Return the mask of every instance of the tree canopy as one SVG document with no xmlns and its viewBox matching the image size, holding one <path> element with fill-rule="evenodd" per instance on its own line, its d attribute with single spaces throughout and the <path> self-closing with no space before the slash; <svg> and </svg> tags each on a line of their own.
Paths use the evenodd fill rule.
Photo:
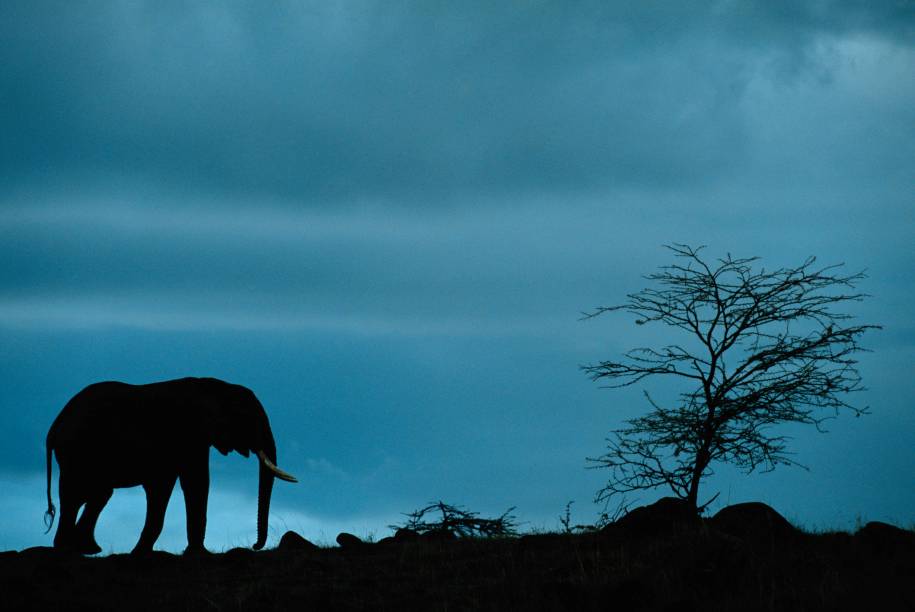
<svg viewBox="0 0 915 612">
<path fill-rule="evenodd" d="M 635 316 L 636 325 L 659 323 L 673 328 L 672 343 L 658 348 L 640 347 L 629 351 L 619 359 L 581 366 L 594 381 L 607 381 L 610 388 L 630 386 L 650 377 L 674 378 L 684 383 L 674 405 L 664 405 L 645 392 L 650 407 L 647 414 L 628 420 L 625 427 L 612 432 L 605 455 L 589 460 L 612 471 L 608 484 L 598 492 L 598 501 L 639 490 L 664 486 L 699 509 L 698 493 L 701 480 L 712 473 L 713 463 L 730 463 L 750 473 L 759 468 L 770 471 L 780 464 L 795 464 L 787 450 L 787 438 L 773 427 L 785 423 L 810 424 L 822 431 L 822 422 L 844 410 L 859 416 L 868 410 L 849 403 L 846 395 L 864 389 L 856 364 L 860 336 L 876 325 L 857 324 L 841 307 L 868 297 L 856 288 L 864 273 L 843 274 L 841 265 L 818 267 L 813 256 L 797 266 L 770 270 L 758 266 L 759 258 L 725 257 L 709 262 L 700 248 L 677 244 L 668 246 L 677 260 L 645 278 L 654 285 L 627 296 L 626 302 L 585 313 L 586 319 L 621 310 Z"/>
</svg>

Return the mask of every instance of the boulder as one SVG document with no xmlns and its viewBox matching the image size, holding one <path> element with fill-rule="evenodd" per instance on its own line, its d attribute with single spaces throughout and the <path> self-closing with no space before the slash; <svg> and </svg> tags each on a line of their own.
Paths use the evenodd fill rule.
<svg viewBox="0 0 915 612">
<path fill-rule="evenodd" d="M 800 532 L 786 519 L 770 506 L 760 502 L 747 502 L 728 506 L 722 509 L 709 520 L 709 524 L 717 531 L 742 539 L 795 537 Z"/>
<path fill-rule="evenodd" d="M 354 535 L 346 532 L 341 532 L 336 539 L 337 544 L 342 548 L 356 548 L 364 545 L 365 544 L 361 539 Z"/>
<path fill-rule="evenodd" d="M 303 537 L 299 534 L 290 530 L 285 533 L 281 538 L 277 547 L 278 550 L 291 551 L 318 550 L 318 546 Z"/>
<path fill-rule="evenodd" d="M 394 535 L 385 537 L 378 541 L 379 544 L 403 544 L 403 543 L 416 541 L 420 539 L 420 534 L 414 530 L 407 528 L 399 528 L 395 531 Z"/>
<path fill-rule="evenodd" d="M 621 518 L 602 529 L 602 533 L 608 534 L 622 532 L 628 535 L 646 536 L 685 530 L 701 526 L 701 521 L 695 509 L 686 501 L 678 498 L 670 497 L 665 497 L 649 505 L 633 509 Z"/>
<path fill-rule="evenodd" d="M 915 554 L 915 532 L 902 529 L 893 525 L 878 521 L 867 522 L 854 536 L 855 542 L 865 550 L 872 554 L 884 556 L 910 555 Z"/>
</svg>

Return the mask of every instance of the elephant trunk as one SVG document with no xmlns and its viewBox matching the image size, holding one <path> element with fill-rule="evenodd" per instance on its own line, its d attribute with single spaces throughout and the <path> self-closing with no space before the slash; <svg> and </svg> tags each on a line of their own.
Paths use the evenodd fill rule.
<svg viewBox="0 0 915 612">
<path fill-rule="evenodd" d="M 275 445 L 271 442 L 266 448 L 258 452 L 259 460 L 259 480 L 257 526 L 257 540 L 253 547 L 256 551 L 262 549 L 266 542 L 269 510 L 275 475 L 268 464 L 268 460 L 275 465 L 276 459 Z"/>
<path fill-rule="evenodd" d="M 262 549 L 266 543 L 269 509 L 274 479 L 274 475 L 265 464 L 261 461 L 259 472 L 258 512 L 257 519 L 257 540 L 253 547 L 256 551 Z"/>
<path fill-rule="evenodd" d="M 276 476 L 270 467 L 276 465 L 276 444 L 273 440 L 273 436 L 268 436 L 263 448 L 257 451 L 258 465 L 257 506 L 257 540 L 254 544 L 254 550 L 261 550 L 267 542 L 267 519 L 270 514 L 270 497 L 273 493 L 273 480 Z"/>
<path fill-rule="evenodd" d="M 257 541 L 252 547 L 256 550 L 260 550 L 266 544 L 269 509 L 274 479 L 279 478 L 285 481 L 296 483 L 297 479 L 290 474 L 276 467 L 276 454 L 275 445 L 271 437 L 265 448 L 256 452 L 259 462 L 259 484 L 257 530 Z"/>
</svg>

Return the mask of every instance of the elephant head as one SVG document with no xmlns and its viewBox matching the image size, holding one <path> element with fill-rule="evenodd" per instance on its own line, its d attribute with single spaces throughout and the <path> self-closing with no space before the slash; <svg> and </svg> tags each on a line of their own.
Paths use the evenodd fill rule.
<svg viewBox="0 0 915 612">
<path fill-rule="evenodd" d="M 274 477 L 290 482 L 298 482 L 295 478 L 277 467 L 276 446 L 266 413 L 260 402 L 251 390 L 241 386 L 228 384 L 222 389 L 222 394 L 209 396 L 199 415 L 198 427 L 202 438 L 224 455 L 234 450 L 247 457 L 252 453 L 258 458 L 259 466 L 257 541 L 252 547 L 256 550 L 262 549 L 266 541 L 268 516 Z"/>
<path fill-rule="evenodd" d="M 61 513 L 54 545 L 91 553 L 99 550 L 93 536 L 95 521 L 115 488 L 143 485 L 147 496 L 147 519 L 134 552 L 150 550 L 161 531 L 165 511 L 174 483 L 179 480 L 184 494 L 187 518 L 188 550 L 203 550 L 209 481 L 208 453 L 211 445 L 224 455 L 232 451 L 257 457 L 259 464 L 257 539 L 253 547 L 260 550 L 266 542 L 269 508 L 274 478 L 295 482 L 295 478 L 278 468 L 275 440 L 264 408 L 250 389 L 214 379 L 188 378 L 144 385 L 109 382 L 92 384 L 71 399 L 51 426 L 47 439 L 48 505 L 49 526 L 56 512 L 50 496 L 52 450 L 60 466 L 59 489 Z M 77 523 L 77 511 L 85 503 L 85 508 Z"/>
</svg>

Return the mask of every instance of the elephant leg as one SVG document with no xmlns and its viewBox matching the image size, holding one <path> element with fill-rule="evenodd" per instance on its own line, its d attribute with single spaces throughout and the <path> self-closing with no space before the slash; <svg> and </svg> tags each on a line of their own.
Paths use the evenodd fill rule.
<svg viewBox="0 0 915 612">
<path fill-rule="evenodd" d="M 176 476 L 143 485 L 147 499 L 147 510 L 145 523 L 138 542 L 132 551 L 133 554 L 151 552 L 154 544 L 161 533 L 164 522 L 164 518 L 170 496 L 174 487 Z"/>
<path fill-rule="evenodd" d="M 54 548 L 77 549 L 76 534 L 76 521 L 78 512 L 84 501 L 81 497 L 79 482 L 61 471 L 59 478 L 59 492 L 60 506 L 57 529 L 54 540 Z"/>
<path fill-rule="evenodd" d="M 100 513 L 113 494 L 113 488 L 95 490 L 89 496 L 84 509 L 76 525 L 76 534 L 78 551 L 84 554 L 94 554 L 101 552 L 101 548 L 97 543 L 94 537 L 94 532 Z"/>
<path fill-rule="evenodd" d="M 179 481 L 183 492 L 185 503 L 188 547 L 185 552 L 205 552 L 204 541 L 206 528 L 209 481 L 209 447 L 194 451 L 197 456 L 191 456 L 179 476 Z"/>
</svg>

